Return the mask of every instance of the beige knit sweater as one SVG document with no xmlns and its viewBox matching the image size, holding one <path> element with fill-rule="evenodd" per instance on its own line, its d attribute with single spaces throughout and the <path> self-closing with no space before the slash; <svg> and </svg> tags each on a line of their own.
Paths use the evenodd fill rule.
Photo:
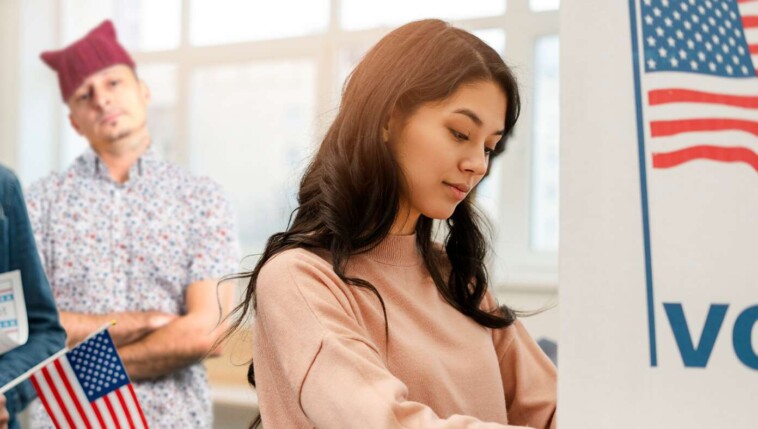
<svg viewBox="0 0 758 429">
<path fill-rule="evenodd" d="M 453 308 L 440 296 L 416 249 L 414 236 L 390 236 L 370 252 L 353 257 L 347 269 L 348 276 L 359 277 L 372 283 L 384 298 L 389 326 L 389 343 L 385 339 L 385 323 L 379 300 L 369 291 L 345 284 L 334 273 L 327 255 L 296 249 L 283 252 L 265 264 L 258 279 L 253 355 L 259 404 L 265 429 L 332 428 L 480 428 L 495 429 L 523 427 L 555 428 L 556 369 L 518 321 L 508 328 L 495 330 L 482 327 Z M 489 295 L 484 305 L 493 307 L 494 301 Z"/>
</svg>

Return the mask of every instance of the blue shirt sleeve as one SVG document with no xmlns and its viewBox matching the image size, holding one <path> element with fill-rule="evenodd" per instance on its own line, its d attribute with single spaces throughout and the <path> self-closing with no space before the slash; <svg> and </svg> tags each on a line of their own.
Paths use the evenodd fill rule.
<svg viewBox="0 0 758 429">
<path fill-rule="evenodd" d="M 27 343 L 0 356 L 0 386 L 4 385 L 64 347 L 65 343 L 65 333 L 59 321 L 54 299 L 39 257 L 20 185 L 14 174 L 0 165 L 0 273 L 15 270 L 20 270 L 26 304 L 29 327 L 29 337 Z M 13 421 L 13 416 L 24 408 L 36 395 L 30 383 L 27 381 L 6 393 L 8 410 Z"/>
</svg>

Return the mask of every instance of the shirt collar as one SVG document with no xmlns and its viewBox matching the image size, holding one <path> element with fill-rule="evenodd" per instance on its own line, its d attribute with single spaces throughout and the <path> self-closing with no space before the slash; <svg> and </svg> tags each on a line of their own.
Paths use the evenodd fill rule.
<svg viewBox="0 0 758 429">
<path fill-rule="evenodd" d="M 77 159 L 77 165 L 79 172 L 86 176 L 96 177 L 111 180 L 107 167 L 92 148 L 88 147 L 82 155 Z M 153 161 L 157 160 L 157 155 L 151 144 L 129 170 L 129 181 L 139 177 L 143 177 Z"/>
</svg>

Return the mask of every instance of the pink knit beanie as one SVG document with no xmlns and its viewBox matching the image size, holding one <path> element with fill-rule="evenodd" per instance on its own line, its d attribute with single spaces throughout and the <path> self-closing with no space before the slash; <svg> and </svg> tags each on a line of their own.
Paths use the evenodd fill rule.
<svg viewBox="0 0 758 429">
<path fill-rule="evenodd" d="M 65 103 L 88 76 L 105 68 L 118 64 L 123 64 L 135 69 L 134 61 L 122 46 L 118 42 L 115 30 L 111 21 L 107 19 L 82 38 L 61 50 L 43 52 L 40 57 L 47 65 L 57 72 L 62 98 Z"/>
</svg>

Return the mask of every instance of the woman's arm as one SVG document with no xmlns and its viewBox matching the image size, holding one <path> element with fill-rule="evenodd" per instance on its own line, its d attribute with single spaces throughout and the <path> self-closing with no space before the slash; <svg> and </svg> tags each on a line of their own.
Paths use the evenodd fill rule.
<svg viewBox="0 0 758 429">
<path fill-rule="evenodd" d="M 379 352 L 353 313 L 346 285 L 339 280 L 328 264 L 317 264 L 303 251 L 288 251 L 269 261 L 260 274 L 257 292 L 258 306 L 254 326 L 254 356 L 257 391 L 264 425 L 290 423 L 292 414 L 301 414 L 297 426 L 364 428 L 439 428 L 516 429 L 499 423 L 484 422 L 470 416 L 457 415 L 441 418 L 427 405 L 409 400 L 408 388 L 388 370 Z"/>
<path fill-rule="evenodd" d="M 498 356 L 501 375 L 506 396 L 506 403 L 509 421 L 516 424 L 537 428 L 554 429 L 556 425 L 557 372 L 553 364 L 526 330 L 520 321 L 516 320 L 513 325 L 502 329 L 493 329 L 492 333 L 494 345 Z M 488 293 L 484 304 L 491 308 L 495 307 L 495 299 Z"/>
</svg>

